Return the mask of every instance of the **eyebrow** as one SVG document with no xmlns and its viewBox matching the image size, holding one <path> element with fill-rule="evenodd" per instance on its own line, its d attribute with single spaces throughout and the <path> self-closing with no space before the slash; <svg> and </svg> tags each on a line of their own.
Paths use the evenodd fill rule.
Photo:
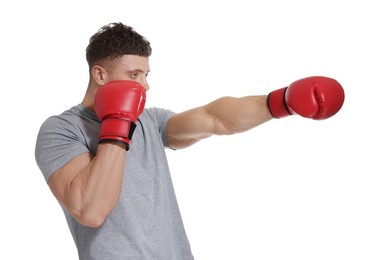
<svg viewBox="0 0 370 260">
<path fill-rule="evenodd" d="M 137 72 L 145 74 L 148 74 L 150 71 L 150 69 L 146 72 L 140 69 L 135 69 L 133 70 L 129 70 L 128 72 L 130 73 Z"/>
</svg>

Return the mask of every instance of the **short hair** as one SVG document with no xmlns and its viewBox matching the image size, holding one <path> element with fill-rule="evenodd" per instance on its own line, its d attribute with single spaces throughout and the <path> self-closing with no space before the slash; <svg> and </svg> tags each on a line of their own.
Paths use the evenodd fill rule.
<svg viewBox="0 0 370 260">
<path fill-rule="evenodd" d="M 100 28 L 90 39 L 89 44 L 86 49 L 86 59 L 90 69 L 99 62 L 111 60 L 121 57 L 124 55 L 136 55 L 146 57 L 150 57 L 152 50 L 149 41 L 144 37 L 138 33 L 131 27 L 118 22 L 119 23 L 111 23 Z"/>
</svg>

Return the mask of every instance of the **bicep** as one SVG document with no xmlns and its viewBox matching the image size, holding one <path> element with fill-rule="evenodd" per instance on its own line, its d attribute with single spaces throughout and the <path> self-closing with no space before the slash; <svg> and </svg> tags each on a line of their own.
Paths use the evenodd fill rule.
<svg viewBox="0 0 370 260">
<path fill-rule="evenodd" d="M 193 144 L 214 134 L 217 134 L 217 128 L 220 128 L 217 124 L 217 120 L 210 115 L 207 110 L 207 105 L 202 107 L 194 108 L 178 114 L 170 118 L 168 124 L 167 131 L 169 146 L 174 149 L 178 149 L 185 148 Z"/>
<path fill-rule="evenodd" d="M 75 157 L 54 172 L 50 177 L 48 181 L 48 184 L 52 192 L 57 199 L 62 205 L 66 206 L 66 199 L 68 190 L 71 183 L 80 171 L 89 165 L 93 159 L 93 154 L 86 152 Z"/>
</svg>

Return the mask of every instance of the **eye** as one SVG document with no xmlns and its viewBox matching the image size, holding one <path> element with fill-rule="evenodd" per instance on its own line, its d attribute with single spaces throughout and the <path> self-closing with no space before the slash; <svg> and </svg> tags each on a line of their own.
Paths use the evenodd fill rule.
<svg viewBox="0 0 370 260">
<path fill-rule="evenodd" d="M 131 79 L 136 79 L 138 75 L 138 73 L 131 73 L 130 76 Z"/>
</svg>

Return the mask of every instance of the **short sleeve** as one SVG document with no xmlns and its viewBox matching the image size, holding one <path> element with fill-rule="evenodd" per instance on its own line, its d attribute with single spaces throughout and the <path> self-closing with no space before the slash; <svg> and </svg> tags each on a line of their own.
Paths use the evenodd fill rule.
<svg viewBox="0 0 370 260">
<path fill-rule="evenodd" d="M 35 150 L 35 158 L 38 166 L 43 174 L 46 182 L 54 172 L 75 157 L 85 152 L 89 152 L 89 150 L 77 134 L 78 132 L 72 124 L 65 120 L 56 116 L 54 116 L 47 119 L 41 126 L 37 138 Z"/>
</svg>

